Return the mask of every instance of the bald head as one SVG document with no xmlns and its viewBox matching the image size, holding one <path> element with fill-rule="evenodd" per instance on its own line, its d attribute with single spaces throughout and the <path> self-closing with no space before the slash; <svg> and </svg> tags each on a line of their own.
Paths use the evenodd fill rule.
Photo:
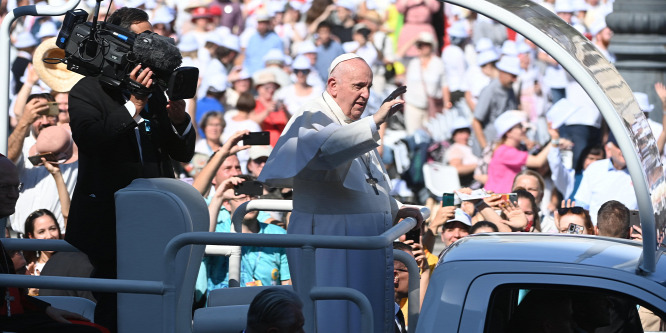
<svg viewBox="0 0 666 333">
<path fill-rule="evenodd" d="M 361 58 L 352 58 L 338 63 L 331 71 L 327 83 L 327 91 L 333 98 L 345 115 L 355 121 L 359 119 L 364 111 L 370 96 L 370 91 L 373 76 L 370 68 L 366 62 Z"/>
<path fill-rule="evenodd" d="M 8 216 L 14 213 L 16 204 L 19 194 L 18 188 L 19 182 L 19 177 L 17 167 L 8 158 L 3 155 L 0 155 L 0 174 L 0 218 Z"/>
</svg>

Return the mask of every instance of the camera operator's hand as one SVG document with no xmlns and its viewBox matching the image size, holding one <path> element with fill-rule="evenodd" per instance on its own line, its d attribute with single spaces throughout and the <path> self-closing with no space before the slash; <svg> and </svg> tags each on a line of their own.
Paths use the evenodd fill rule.
<svg viewBox="0 0 666 333">
<path fill-rule="evenodd" d="M 152 79 L 153 73 L 150 68 L 146 68 L 137 76 L 138 71 L 141 69 L 141 65 L 138 65 L 130 72 L 129 77 L 130 79 L 135 81 L 144 87 L 149 88 L 152 86 L 153 81 Z M 133 116 L 141 112 L 147 103 L 148 101 L 148 95 L 144 96 L 138 96 L 133 93 L 130 97 L 130 101 L 135 105 L 136 112 Z"/>
<path fill-rule="evenodd" d="M 179 100 L 175 101 L 171 99 L 166 106 L 168 116 L 174 125 L 180 125 L 187 121 L 186 112 L 186 104 L 184 100 Z"/>
</svg>

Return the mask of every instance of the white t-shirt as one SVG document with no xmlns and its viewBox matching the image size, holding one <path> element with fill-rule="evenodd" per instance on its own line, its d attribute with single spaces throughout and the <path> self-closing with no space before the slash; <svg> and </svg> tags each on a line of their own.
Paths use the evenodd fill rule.
<svg viewBox="0 0 666 333">
<path fill-rule="evenodd" d="M 295 90 L 295 85 L 290 85 L 281 90 L 278 99 L 282 100 L 288 111 L 292 115 L 298 112 L 302 106 L 310 100 L 315 98 L 321 95 L 322 89 L 318 87 L 312 87 L 311 93 L 307 95 L 303 96 L 297 96 Z"/>
</svg>

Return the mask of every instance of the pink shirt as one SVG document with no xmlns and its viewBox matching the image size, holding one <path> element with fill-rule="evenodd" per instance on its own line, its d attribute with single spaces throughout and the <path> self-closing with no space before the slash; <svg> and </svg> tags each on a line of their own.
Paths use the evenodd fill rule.
<svg viewBox="0 0 666 333">
<path fill-rule="evenodd" d="M 522 169 L 526 162 L 528 156 L 528 152 L 519 150 L 516 148 L 502 144 L 494 150 L 493 156 L 488 166 L 488 179 L 484 189 L 499 193 L 508 193 L 512 190 L 512 186 L 514 178 Z"/>
</svg>

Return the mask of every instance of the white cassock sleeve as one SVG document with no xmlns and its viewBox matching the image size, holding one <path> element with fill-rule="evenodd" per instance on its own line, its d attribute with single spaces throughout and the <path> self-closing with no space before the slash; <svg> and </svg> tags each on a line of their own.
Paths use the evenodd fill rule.
<svg viewBox="0 0 666 333">
<path fill-rule="evenodd" d="M 349 168 L 341 176 L 346 187 L 363 191 L 368 190 L 364 179 L 365 171 L 360 163 L 349 163 L 358 157 L 372 150 L 378 146 L 379 134 L 371 116 L 349 124 L 341 125 L 335 122 L 321 111 L 305 111 L 292 118 L 279 139 L 260 175 L 259 180 L 273 187 L 293 187 L 293 178 L 306 168 L 317 170 L 329 170 L 337 168 L 348 162 Z M 358 172 L 349 172 L 352 168 L 357 169 Z M 347 176 L 361 178 L 352 180 Z"/>
</svg>

